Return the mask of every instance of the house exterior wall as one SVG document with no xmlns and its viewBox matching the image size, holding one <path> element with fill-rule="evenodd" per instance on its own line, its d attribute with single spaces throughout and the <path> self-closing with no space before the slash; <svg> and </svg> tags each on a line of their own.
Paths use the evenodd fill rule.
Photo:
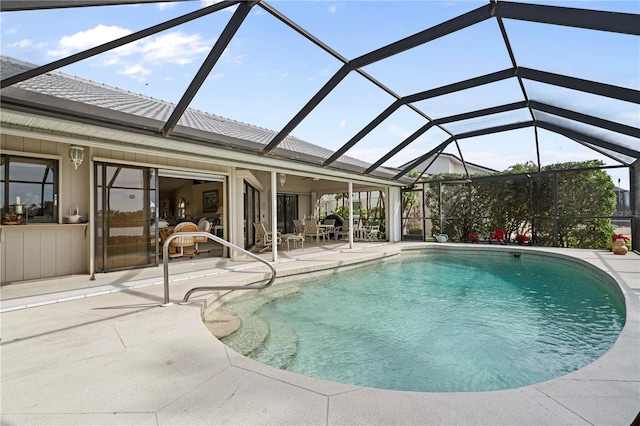
<svg viewBox="0 0 640 426">
<path fill-rule="evenodd" d="M 75 204 L 84 220 L 89 217 L 89 162 L 84 162 L 76 171 L 67 157 L 67 151 L 70 144 L 57 143 L 41 139 L 16 136 L 2 133 L 0 141 L 0 151 L 4 154 L 11 154 L 32 157 L 48 158 L 58 160 L 58 201 L 57 210 L 60 224 L 0 225 L 0 283 L 10 282 L 73 274 L 88 273 L 90 240 L 88 230 L 89 224 L 62 224 L 65 215 L 69 215 L 69 208 Z"/>
<path fill-rule="evenodd" d="M 150 167 L 214 173 L 224 175 L 229 173 L 230 167 L 202 161 L 195 161 L 179 158 L 104 148 L 84 146 L 85 157 L 83 162 L 76 170 L 66 154 L 70 145 L 83 146 L 76 143 L 63 143 L 40 138 L 33 138 L 1 133 L 0 138 L 0 149 L 1 153 L 37 158 L 58 159 L 58 223 L 39 223 L 0 226 L 0 282 L 4 283 L 76 274 L 90 274 L 93 262 L 93 189 L 92 170 L 93 160 Z M 175 200 L 183 196 L 188 203 L 187 215 L 193 218 L 213 215 L 202 211 L 202 192 L 218 188 L 220 201 L 224 202 L 223 183 L 217 182 L 200 185 L 187 185 L 174 191 Z M 78 224 L 64 223 L 71 206 L 77 206 L 84 223 Z"/>
<path fill-rule="evenodd" d="M 185 153 L 172 153 L 144 146 L 120 146 L 117 141 L 81 140 L 55 134 L 48 137 L 26 131 L 3 127 L 0 137 L 0 149 L 2 153 L 35 158 L 57 159 L 58 196 L 57 223 L 44 223 L 0 226 L 0 282 L 4 283 L 77 274 L 91 274 L 95 272 L 94 260 L 95 256 L 94 187 L 94 166 L 96 162 L 127 166 L 148 167 L 188 174 L 193 173 L 227 178 L 227 183 L 215 182 L 184 186 L 170 191 L 174 209 L 179 198 L 183 197 L 188 204 L 186 215 L 189 219 L 196 220 L 201 217 L 215 218 L 220 216 L 216 213 L 203 211 L 202 192 L 218 189 L 219 202 L 225 209 L 223 237 L 233 244 L 244 247 L 244 179 L 253 185 L 261 193 L 260 218 L 271 228 L 272 172 L 231 163 L 221 164 L 214 160 L 204 161 L 188 154 L 189 143 L 185 143 Z M 276 193 L 297 194 L 299 219 L 316 215 L 316 201 L 318 196 L 327 192 L 348 191 L 349 184 L 344 176 L 334 180 L 330 177 L 314 178 L 303 172 L 306 176 L 287 174 L 286 183 L 282 186 L 276 173 Z M 68 158 L 67 151 L 71 145 L 84 147 L 83 163 L 76 169 Z M 64 217 L 69 215 L 70 206 L 77 206 L 84 223 L 76 224 L 64 223 Z M 232 250 L 224 253 L 234 257 L 241 255 Z M 386 190 L 383 186 L 371 186 L 372 190 Z M 362 191 L 370 188 L 361 184 Z M 161 187 L 158 198 L 163 199 Z"/>
</svg>

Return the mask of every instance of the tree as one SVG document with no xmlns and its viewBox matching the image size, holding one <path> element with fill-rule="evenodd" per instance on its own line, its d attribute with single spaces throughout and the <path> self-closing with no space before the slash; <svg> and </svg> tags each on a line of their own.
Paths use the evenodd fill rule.
<svg viewBox="0 0 640 426">
<path fill-rule="evenodd" d="M 609 175 L 601 169 L 585 170 L 575 170 L 581 168 L 593 168 L 603 166 L 604 162 L 597 160 L 592 161 L 559 163 L 547 166 L 543 170 L 574 170 L 557 174 L 558 198 L 558 215 L 560 219 L 558 223 L 558 245 L 562 247 L 595 248 L 605 247 L 613 231 L 609 218 L 615 211 L 615 186 Z M 546 214 L 551 216 L 553 212 L 549 209 Z M 554 186 L 547 183 L 546 188 Z"/>
<path fill-rule="evenodd" d="M 425 206 L 433 220 L 433 232 L 447 233 L 453 240 L 457 236 L 464 240 L 472 230 L 485 236 L 497 228 L 504 229 L 508 238 L 515 233 L 527 233 L 533 236 L 537 244 L 552 245 L 557 234 L 558 245 L 567 247 L 598 248 L 605 246 L 613 231 L 609 217 L 615 212 L 615 195 L 613 182 L 608 174 L 599 168 L 605 164 L 599 160 L 553 164 L 542 168 L 539 174 L 536 164 L 529 162 L 511 166 L 504 173 L 514 177 L 471 183 L 461 183 L 462 175 L 437 175 L 437 179 L 459 181 L 454 183 L 433 183 L 425 185 Z M 554 189 L 557 185 L 558 211 L 555 211 Z M 440 208 L 442 208 L 442 225 L 440 221 Z"/>
</svg>

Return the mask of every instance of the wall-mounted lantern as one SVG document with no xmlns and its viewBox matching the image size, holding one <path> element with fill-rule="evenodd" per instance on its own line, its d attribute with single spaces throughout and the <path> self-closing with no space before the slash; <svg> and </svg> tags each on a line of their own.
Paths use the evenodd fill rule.
<svg viewBox="0 0 640 426">
<path fill-rule="evenodd" d="M 76 146 L 70 146 L 68 150 L 68 154 L 69 158 L 73 163 L 76 171 L 78 167 L 82 162 L 84 158 L 84 148 Z"/>
</svg>

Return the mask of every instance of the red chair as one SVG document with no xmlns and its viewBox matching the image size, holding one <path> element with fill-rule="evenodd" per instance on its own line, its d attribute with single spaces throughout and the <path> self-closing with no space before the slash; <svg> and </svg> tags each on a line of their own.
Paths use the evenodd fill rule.
<svg viewBox="0 0 640 426">
<path fill-rule="evenodd" d="M 506 243 L 503 230 L 498 228 L 494 232 L 490 233 L 489 237 L 489 241 L 490 243 L 494 240 L 500 244 L 506 244 Z"/>
</svg>

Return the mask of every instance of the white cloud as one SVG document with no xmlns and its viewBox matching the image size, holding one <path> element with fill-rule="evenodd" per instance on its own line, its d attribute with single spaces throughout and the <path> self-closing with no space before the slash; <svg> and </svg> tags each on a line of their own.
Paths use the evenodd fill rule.
<svg viewBox="0 0 640 426">
<path fill-rule="evenodd" d="M 345 4 L 341 3 L 338 3 L 331 5 L 326 9 L 331 13 L 335 13 L 339 10 L 344 8 L 345 6 Z"/>
<path fill-rule="evenodd" d="M 8 47 L 16 47 L 22 49 L 26 49 L 31 47 L 40 48 L 44 47 L 48 44 L 46 43 L 34 43 L 34 42 L 30 40 L 25 38 L 25 39 L 9 44 Z"/>
<path fill-rule="evenodd" d="M 5 34 L 10 34 L 8 35 L 15 34 L 19 31 L 18 30 L 14 28 L 15 29 L 9 29 L 5 31 Z"/>
<path fill-rule="evenodd" d="M 125 45 L 97 57 L 101 66 L 113 66 L 119 68 L 118 73 L 138 79 L 144 76 L 151 74 L 154 69 L 168 64 L 181 65 L 186 65 L 203 58 L 214 44 L 214 40 L 204 40 L 200 34 L 189 34 L 179 31 L 174 31 L 148 37 Z M 130 30 L 115 26 L 98 25 L 94 28 L 61 38 L 57 44 L 57 48 L 48 52 L 49 56 L 62 57 L 91 48 L 130 34 Z"/>
<path fill-rule="evenodd" d="M 173 8 L 178 5 L 176 4 L 178 3 L 158 3 L 157 6 L 160 11 L 161 11 Z"/>
<path fill-rule="evenodd" d="M 148 75 L 152 72 L 151 71 L 143 67 L 143 66 L 139 64 L 134 64 L 136 65 L 127 66 L 122 70 L 117 72 L 120 74 L 137 76 Z"/>
<path fill-rule="evenodd" d="M 130 30 L 116 26 L 107 26 L 101 24 L 86 31 L 82 31 L 72 35 L 62 37 L 57 43 L 57 48 L 46 53 L 50 56 L 57 57 L 67 56 L 76 52 L 88 49 L 108 42 L 127 35 L 131 33 Z"/>
<path fill-rule="evenodd" d="M 346 119 L 342 119 L 339 124 L 339 128 L 345 128 L 347 124 L 347 120 Z"/>
<path fill-rule="evenodd" d="M 182 65 L 188 64 L 198 58 L 202 57 L 208 53 L 213 43 L 202 39 L 200 34 L 188 34 L 178 31 L 149 38 L 149 40 L 142 40 L 138 47 L 145 61 L 158 62 L 165 62 Z"/>
<path fill-rule="evenodd" d="M 408 131 L 403 129 L 395 124 L 391 124 L 386 128 L 390 131 L 389 132 L 395 135 L 399 136 L 404 139 L 408 138 L 413 132 Z"/>
</svg>

